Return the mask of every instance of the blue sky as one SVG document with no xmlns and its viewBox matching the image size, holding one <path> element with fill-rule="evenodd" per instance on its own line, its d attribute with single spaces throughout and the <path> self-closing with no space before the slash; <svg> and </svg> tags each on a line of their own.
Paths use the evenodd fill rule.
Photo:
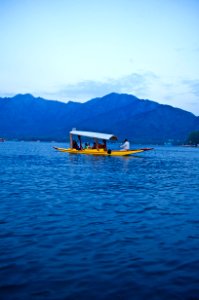
<svg viewBox="0 0 199 300">
<path fill-rule="evenodd" d="M 37 0 L 0 0 L 0 96 L 10 96 L 20 93 L 31 93 L 36 96 L 65 101 L 84 101 L 113 92 L 132 94 L 140 98 L 149 99 L 162 103 L 185 109 L 199 116 L 199 0 L 193 0 Z"/>
</svg>

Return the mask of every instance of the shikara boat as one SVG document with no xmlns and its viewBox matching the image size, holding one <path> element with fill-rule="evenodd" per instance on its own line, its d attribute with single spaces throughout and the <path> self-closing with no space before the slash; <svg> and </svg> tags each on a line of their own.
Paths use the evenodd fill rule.
<svg viewBox="0 0 199 300">
<path fill-rule="evenodd" d="M 52 147 L 56 150 L 72 154 L 80 154 L 108 156 L 127 156 L 143 152 L 148 150 L 152 150 L 154 148 L 145 148 L 126 150 L 112 150 L 107 148 L 107 141 L 111 141 L 118 140 L 116 136 L 112 134 L 100 133 L 96 132 L 80 131 L 73 129 L 70 133 L 70 148 L 66 148 Z M 89 147 L 83 148 L 82 143 L 82 137 L 90 138 L 94 139 L 94 145 L 93 147 Z M 73 140 L 73 136 L 77 136 L 79 141 L 79 145 L 77 148 L 77 144 L 75 140 Z M 99 143 L 99 140 L 103 140 L 103 144 Z"/>
</svg>

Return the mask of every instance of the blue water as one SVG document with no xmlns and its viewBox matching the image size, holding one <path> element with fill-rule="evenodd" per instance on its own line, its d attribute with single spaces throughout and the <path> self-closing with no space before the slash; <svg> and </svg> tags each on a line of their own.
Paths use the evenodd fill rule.
<svg viewBox="0 0 199 300">
<path fill-rule="evenodd" d="M 132 157 L 100 157 L 68 154 L 55 151 L 51 146 L 56 145 L 61 147 L 66 145 L 54 143 L 6 142 L 0 144 L 0 300 L 45 299 L 98 299 L 134 299 L 187 299 L 194 300 L 199 299 L 199 149 L 178 147 L 158 147 L 154 150 Z"/>
</svg>

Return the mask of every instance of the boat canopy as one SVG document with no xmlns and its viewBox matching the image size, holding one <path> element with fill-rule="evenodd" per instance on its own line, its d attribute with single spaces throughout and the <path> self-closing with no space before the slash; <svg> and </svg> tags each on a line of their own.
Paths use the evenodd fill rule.
<svg viewBox="0 0 199 300">
<path fill-rule="evenodd" d="M 99 139 L 106 140 L 117 140 L 117 137 L 112 134 L 108 134 L 95 132 L 83 131 L 79 131 L 75 129 L 74 129 L 69 133 L 72 135 L 77 135 L 86 137 Z"/>
</svg>

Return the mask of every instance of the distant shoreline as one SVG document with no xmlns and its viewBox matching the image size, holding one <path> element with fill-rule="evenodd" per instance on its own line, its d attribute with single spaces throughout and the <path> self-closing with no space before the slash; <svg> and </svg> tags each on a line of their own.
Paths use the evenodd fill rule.
<svg viewBox="0 0 199 300">
<path fill-rule="evenodd" d="M 0 142 L 33 142 L 38 143 L 42 142 L 53 143 L 67 143 L 71 142 L 69 140 L 65 140 L 49 139 L 6 139 L 0 138 Z M 140 145 L 149 145 L 158 146 L 173 147 L 171 146 L 178 147 L 178 146 L 180 147 L 195 148 L 199 148 L 199 145 L 195 145 L 181 144 L 177 144 L 157 143 L 141 143 L 135 142 L 131 144 Z"/>
</svg>

